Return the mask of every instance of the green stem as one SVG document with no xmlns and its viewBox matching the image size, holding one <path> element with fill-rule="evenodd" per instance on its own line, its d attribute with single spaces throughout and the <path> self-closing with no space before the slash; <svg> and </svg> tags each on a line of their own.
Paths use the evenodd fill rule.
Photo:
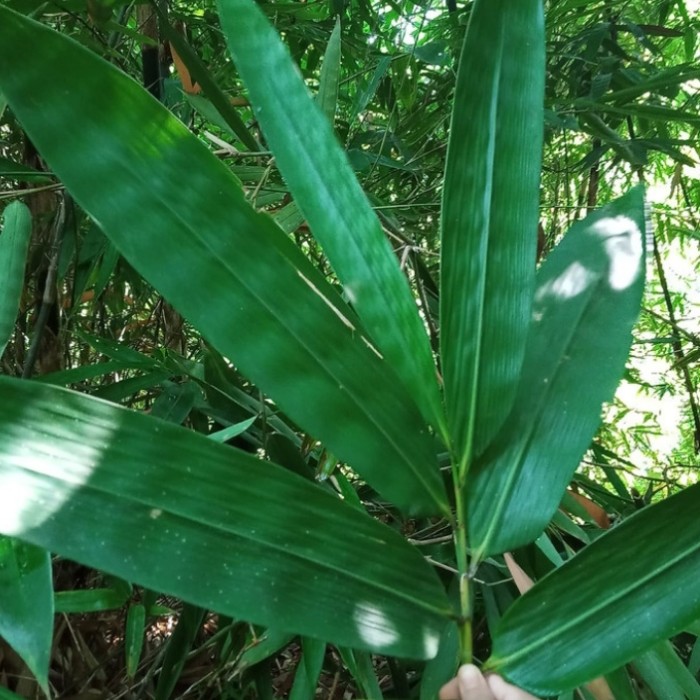
<svg viewBox="0 0 700 700">
<path fill-rule="evenodd" d="M 466 517 L 466 506 L 461 483 L 456 468 L 453 468 L 453 478 L 455 494 L 456 512 L 456 520 L 454 532 L 454 538 L 457 568 L 459 573 L 459 597 L 460 611 L 458 620 L 460 644 L 460 664 L 472 663 L 472 617 L 468 567 Z"/>
</svg>

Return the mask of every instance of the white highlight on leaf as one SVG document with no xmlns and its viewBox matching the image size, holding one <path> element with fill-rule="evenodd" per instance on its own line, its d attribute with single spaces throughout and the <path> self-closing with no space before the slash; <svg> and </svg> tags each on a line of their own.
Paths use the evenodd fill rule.
<svg viewBox="0 0 700 700">
<path fill-rule="evenodd" d="M 545 285 L 538 291 L 537 298 L 538 301 L 544 297 L 552 295 L 562 299 L 570 299 L 582 293 L 588 286 L 595 276 L 592 272 L 576 260 L 568 266 L 564 272 L 555 279 Z"/>
<path fill-rule="evenodd" d="M 592 232 L 601 238 L 610 263 L 608 279 L 611 288 L 616 291 L 621 291 L 632 285 L 639 275 L 642 258 L 643 246 L 643 236 L 634 220 L 624 215 L 603 218 L 593 226 Z"/>
<path fill-rule="evenodd" d="M 393 644 L 398 640 L 398 634 L 394 626 L 380 608 L 368 602 L 360 602 L 355 607 L 353 614 L 353 618 L 360 636 L 365 643 L 375 648 L 379 648 Z"/>
<path fill-rule="evenodd" d="M 353 617 L 358 632 L 363 641 L 375 649 L 380 649 L 393 644 L 399 639 L 399 635 L 394 625 L 379 607 L 369 602 L 360 602 L 355 606 Z M 432 658 L 437 654 L 439 643 L 439 635 L 436 631 L 424 628 L 422 632 L 422 640 L 425 658 Z M 415 634 L 420 635 L 420 631 L 416 629 Z"/>
<path fill-rule="evenodd" d="M 69 507 L 72 494 L 88 482 L 102 455 L 102 446 L 107 446 L 113 431 L 105 424 L 80 422 L 73 440 L 65 439 L 74 436 L 60 435 L 39 427 L 28 436 L 26 425 L 51 425 L 50 417 L 40 408 L 33 410 L 31 403 L 24 408 L 24 415 L 17 417 L 17 427 L 10 423 L 4 426 L 3 442 L 0 452 L 3 468 L 0 472 L 0 533 L 18 536 L 40 526 L 64 508 Z M 62 426 L 59 421 L 55 426 Z"/>
</svg>

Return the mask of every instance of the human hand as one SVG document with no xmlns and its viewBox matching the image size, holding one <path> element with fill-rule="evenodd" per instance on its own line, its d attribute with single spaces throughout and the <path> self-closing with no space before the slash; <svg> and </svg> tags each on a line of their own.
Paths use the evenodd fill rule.
<svg viewBox="0 0 700 700">
<path fill-rule="evenodd" d="M 492 675 L 484 676 L 475 665 L 464 665 L 459 669 L 457 677 L 442 687 L 439 696 L 440 700 L 537 700 L 534 696 L 506 682 L 499 675 Z"/>
</svg>

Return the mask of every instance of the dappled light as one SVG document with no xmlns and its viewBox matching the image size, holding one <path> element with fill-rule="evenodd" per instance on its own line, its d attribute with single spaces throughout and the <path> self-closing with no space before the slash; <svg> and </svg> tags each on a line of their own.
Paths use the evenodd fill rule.
<svg viewBox="0 0 700 700">
<path fill-rule="evenodd" d="M 387 615 L 382 610 L 380 606 L 366 601 L 360 601 L 355 606 L 353 617 L 359 635 L 366 644 L 373 648 L 389 647 L 398 641 L 398 632 Z M 426 658 L 430 658 L 437 653 L 439 637 L 434 630 L 426 629 L 422 630 L 416 629 L 415 634 L 422 635 L 423 651 Z"/>
<path fill-rule="evenodd" d="M 40 402 L 36 403 L 30 400 L 18 408 L 13 422 L 5 421 L 2 426 L 2 468 L 0 472 L 0 532 L 20 537 L 41 525 L 61 510 L 70 500 L 75 491 L 88 482 L 94 469 L 98 466 L 104 449 L 109 446 L 115 428 L 107 423 L 80 423 L 80 439 L 65 439 L 77 437 L 66 433 L 65 428 L 52 422 Z M 28 424 L 42 425 L 29 438 L 23 426 Z M 70 406 L 69 394 L 61 397 Z"/>
<path fill-rule="evenodd" d="M 696 331 L 699 190 L 696 115 L 698 44 L 686 9 L 700 0 L 613 3 L 531 0 L 445 0 L 434 7 L 408 0 L 274 4 L 245 0 L 206 3 L 91 3 L 70 9 L 0 2 L 0 698 L 62 698 L 369 700 L 435 700 L 464 665 L 474 664 L 539 697 L 573 698 L 596 676 L 617 698 L 700 696 L 700 556 L 698 457 L 700 453 L 700 339 Z M 671 397 L 679 432 L 667 459 L 650 446 L 660 405 Z M 620 381 L 650 400 L 643 416 L 619 392 Z M 683 256 L 688 291 L 681 293 L 674 258 Z M 518 585 L 514 571 L 526 572 L 529 591 Z M 647 375 L 650 357 L 664 366 Z M 640 470 L 640 447 L 652 466 Z"/>
<path fill-rule="evenodd" d="M 613 217 L 606 217 L 592 226 L 592 232 L 603 240 L 603 244 L 609 259 L 608 281 L 612 290 L 621 291 L 627 288 L 637 279 L 643 259 L 643 238 L 642 233 L 634 220 L 627 216 L 622 215 Z"/>
<path fill-rule="evenodd" d="M 563 273 L 543 287 L 538 292 L 537 301 L 549 294 L 561 299 L 568 299 L 577 296 L 587 289 L 589 285 L 595 278 L 595 274 L 579 262 L 575 260 Z"/>
</svg>

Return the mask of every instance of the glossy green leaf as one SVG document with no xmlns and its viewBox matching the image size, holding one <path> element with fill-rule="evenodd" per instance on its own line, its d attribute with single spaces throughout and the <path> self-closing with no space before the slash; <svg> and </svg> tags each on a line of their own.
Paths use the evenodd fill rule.
<svg viewBox="0 0 700 700">
<path fill-rule="evenodd" d="M 197 634 L 204 620 L 206 610 L 185 603 L 179 617 L 175 630 L 168 640 L 160 673 L 154 696 L 156 700 L 169 700 L 172 696 L 175 687 L 184 667 L 195 640 Z"/>
<path fill-rule="evenodd" d="M 669 637 L 697 618 L 700 611 L 700 529 L 697 515 L 700 510 L 700 485 L 695 485 L 653 506 L 646 508 L 605 534 L 572 559 L 539 582 L 506 612 L 494 634 L 493 653 L 486 667 L 504 675 L 514 683 L 542 695 L 553 695 L 609 672 L 640 655 L 659 641 Z"/>
<path fill-rule="evenodd" d="M 117 585 L 107 588 L 82 589 L 65 591 L 59 591 L 54 594 L 54 609 L 56 613 L 84 613 L 120 609 L 131 596 L 131 586 L 127 585 Z"/>
<path fill-rule="evenodd" d="M 51 174 L 37 170 L 28 166 L 15 162 L 7 158 L 0 156 L 0 177 L 3 177 L 30 182 L 44 182 L 51 181 Z"/>
<path fill-rule="evenodd" d="M 24 273 L 28 248 L 31 235 L 31 215 L 28 208 L 22 203 L 17 201 L 8 205 L 3 212 L 3 223 L 0 235 L 0 357 L 14 331 L 24 279 Z"/>
<path fill-rule="evenodd" d="M 421 555 L 397 533 L 307 481 L 282 468 L 173 425 L 80 394 L 42 384 L 0 377 L 0 532 L 13 535 L 114 575 L 238 618 L 342 644 L 409 657 L 431 657 L 450 608 L 437 577 Z"/>
<path fill-rule="evenodd" d="M 355 101 L 351 109 L 351 115 L 354 117 L 365 111 L 369 103 L 374 97 L 381 82 L 386 75 L 388 70 L 392 64 L 394 57 L 386 55 L 380 57 L 370 79 L 367 83 L 364 88 L 358 91 Z"/>
<path fill-rule="evenodd" d="M 338 650 L 344 665 L 348 670 L 358 687 L 360 697 L 375 700 L 383 700 L 383 696 L 372 660 L 371 656 L 367 652 L 345 648 L 339 648 Z"/>
<path fill-rule="evenodd" d="M 276 162 L 310 227 L 344 286 L 344 292 L 364 323 L 379 351 L 393 367 L 408 388 L 426 420 L 441 430 L 444 424 L 436 374 L 428 339 L 407 281 L 400 269 L 398 261 L 328 122 L 318 105 L 310 97 L 305 84 L 282 41 L 253 0 L 219 0 L 222 25 L 235 63 L 248 89 L 258 120 L 275 155 Z"/>
<path fill-rule="evenodd" d="M 195 383 L 187 382 L 182 384 L 168 383 L 151 408 L 151 415 L 157 418 L 171 422 L 178 425 L 183 423 L 194 407 L 197 400 L 201 398 L 201 392 Z"/>
<path fill-rule="evenodd" d="M 24 700 L 20 696 L 12 692 L 5 688 L 0 686 L 0 700 Z"/>
<path fill-rule="evenodd" d="M 256 419 L 255 415 L 254 417 L 242 421 L 210 434 L 207 437 L 219 443 L 223 443 L 242 434 L 252 426 Z"/>
<path fill-rule="evenodd" d="M 464 475 L 473 457 L 481 452 L 503 423 L 513 401 L 523 358 L 534 284 L 537 233 L 544 90 L 544 20 L 541 0 L 502 0 L 496 13 L 490 0 L 477 0 L 474 5 L 460 61 L 446 166 L 441 225 L 441 352 L 448 423 L 460 474 Z"/>
<path fill-rule="evenodd" d="M 536 293 L 521 382 L 513 411 L 501 432 L 471 473 L 467 492 L 470 542 L 476 559 L 523 545 L 537 537 L 555 513 L 564 491 L 599 425 L 602 403 L 611 399 L 622 374 L 629 350 L 632 328 L 638 315 L 644 283 L 646 231 L 643 190 L 639 187 L 576 224 L 538 270 Z"/>
<path fill-rule="evenodd" d="M 235 177 L 185 127 L 130 79 L 76 43 L 32 21 L 0 7 L 0 86 L 29 136 L 81 206 L 88 211 L 128 261 L 156 287 L 224 355 L 234 360 L 238 368 L 278 402 L 282 409 L 364 477 L 387 498 L 410 513 L 448 511 L 443 486 L 436 468 L 432 439 L 408 391 L 351 321 L 353 314 L 323 293 L 328 284 L 268 216 L 251 210 Z M 187 197 L 176 194 L 187 181 Z M 84 159 L 82 153 L 99 153 L 99 157 Z"/>
<path fill-rule="evenodd" d="M 126 622 L 125 631 L 125 642 L 126 670 L 128 678 L 134 678 L 141 658 L 145 636 L 145 628 L 146 616 L 145 605 L 136 603 L 129 606 Z"/>
<path fill-rule="evenodd" d="M 340 17 L 338 17 L 328 43 L 324 57 L 319 78 L 319 87 L 316 99 L 321 110 L 332 126 L 334 124 L 337 104 L 341 61 L 341 24 Z"/>
<path fill-rule="evenodd" d="M 302 656 L 297 666 L 293 685 L 288 700 L 314 700 L 319 677 L 321 672 L 326 650 L 326 643 L 305 637 L 302 641 Z"/>
<path fill-rule="evenodd" d="M 426 664 L 421 678 L 420 691 L 420 700 L 435 700 L 438 696 L 441 687 L 455 676 L 459 663 L 459 635 L 457 625 L 451 620 L 445 627 L 441 636 L 438 654 Z"/>
<path fill-rule="evenodd" d="M 639 700 L 633 687 L 627 667 L 626 666 L 615 670 L 605 675 L 605 680 L 612 693 L 614 700 Z"/>
<path fill-rule="evenodd" d="M 0 535 L 0 631 L 0 635 L 20 656 L 37 679 L 43 690 L 48 694 L 48 676 L 53 630 L 53 593 L 50 555 L 48 551 L 13 538 Z M 0 496 L 0 500 L 9 496 L 7 488 L 0 478 L 5 493 Z"/>
<path fill-rule="evenodd" d="M 700 700 L 700 685 L 697 680 L 679 657 L 670 642 L 664 641 L 642 655 L 633 662 L 634 667 L 642 678 L 658 697 L 670 700 L 675 697 L 685 700 Z"/>
<path fill-rule="evenodd" d="M 277 629 L 272 628 L 266 630 L 250 643 L 242 653 L 238 663 L 238 667 L 241 671 L 257 664 L 273 655 L 277 654 L 281 649 L 285 647 L 294 639 L 294 635 L 282 631 Z"/>
</svg>

